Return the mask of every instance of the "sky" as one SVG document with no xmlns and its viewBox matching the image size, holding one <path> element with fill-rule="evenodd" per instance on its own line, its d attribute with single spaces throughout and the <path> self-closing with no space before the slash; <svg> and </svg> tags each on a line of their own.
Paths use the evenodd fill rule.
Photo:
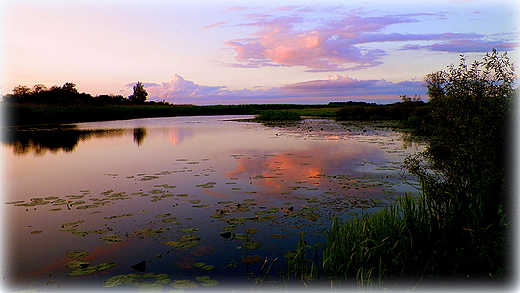
<svg viewBox="0 0 520 293">
<path fill-rule="evenodd" d="M 146 1 L 100 0 L 81 1 L 69 0 L 5 0 L 0 2 L 0 19 L 2 23 L 0 34 L 0 95 L 10 93 L 15 86 L 43 84 L 49 87 L 73 81 L 79 91 L 94 95 L 107 94 L 130 95 L 136 82 L 142 81 L 149 94 L 148 100 L 165 101 L 177 104 L 229 104 L 274 103 L 324 104 L 333 101 L 362 101 L 384 103 L 399 101 L 401 95 L 419 95 L 426 101 L 425 75 L 458 63 L 461 54 L 479 60 L 494 48 L 501 52 L 507 51 L 513 62 L 517 60 L 520 6 L 512 0 L 427 0 L 405 1 L 271 0 L 253 1 L 215 0 L 211 1 L 193 0 L 150 0 Z"/>
</svg>

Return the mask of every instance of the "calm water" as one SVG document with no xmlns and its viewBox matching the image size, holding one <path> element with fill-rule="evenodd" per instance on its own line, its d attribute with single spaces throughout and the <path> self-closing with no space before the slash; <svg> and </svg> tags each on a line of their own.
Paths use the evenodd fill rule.
<svg viewBox="0 0 520 293">
<path fill-rule="evenodd" d="M 3 198 L 4 230 L 4 273 L 8 286 L 18 290 L 34 288 L 40 290 L 90 288 L 97 290 L 136 290 L 147 287 L 165 291 L 197 285 L 201 288 L 221 288 L 238 285 L 253 287 L 266 257 L 268 265 L 277 258 L 263 285 L 284 286 L 278 274 L 284 270 L 285 254 L 295 248 L 301 232 L 310 244 L 324 242 L 323 228 L 328 228 L 333 215 L 345 219 L 358 216 L 392 203 L 397 195 L 416 190 L 403 182 L 402 162 L 406 155 L 420 150 L 421 146 L 403 141 L 404 134 L 389 130 L 373 129 L 367 126 L 344 125 L 328 120 L 310 120 L 284 127 L 269 127 L 256 123 L 231 121 L 242 116 L 159 118 L 75 124 L 54 129 L 26 130 L 4 137 L 1 146 L 5 169 Z"/>
</svg>

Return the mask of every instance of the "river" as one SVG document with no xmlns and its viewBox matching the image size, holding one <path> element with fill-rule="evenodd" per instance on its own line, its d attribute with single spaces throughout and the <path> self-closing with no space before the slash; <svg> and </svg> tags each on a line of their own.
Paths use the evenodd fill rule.
<svg viewBox="0 0 520 293">
<path fill-rule="evenodd" d="M 3 266 L 6 286 L 13 290 L 76 290 L 80 289 L 107 290 L 133 290 L 151 288 L 159 292 L 194 287 L 211 289 L 238 286 L 252 288 L 260 282 L 265 286 L 282 287 L 289 283 L 284 275 L 286 257 L 295 249 L 301 233 L 310 246 L 324 242 L 324 232 L 335 215 L 344 221 L 392 204 L 397 196 L 418 191 L 409 183 L 414 181 L 402 167 L 404 158 L 424 148 L 423 144 L 410 142 L 405 132 L 363 123 L 341 123 L 325 119 L 308 119 L 287 125 L 268 126 L 253 122 L 236 121 L 252 116 L 203 116 L 191 117 L 155 118 L 7 129 L 0 145 L 3 162 Z M 259 277 L 263 263 L 273 264 L 268 276 Z"/>
</svg>

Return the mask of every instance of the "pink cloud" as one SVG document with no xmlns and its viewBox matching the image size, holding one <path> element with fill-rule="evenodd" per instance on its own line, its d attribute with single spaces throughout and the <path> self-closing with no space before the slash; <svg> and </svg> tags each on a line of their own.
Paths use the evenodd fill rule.
<svg viewBox="0 0 520 293">
<path fill-rule="evenodd" d="M 164 100 L 176 104 L 194 104 L 198 105 L 211 104 L 235 104 L 258 103 L 326 103 L 333 100 L 369 100 L 378 99 L 378 102 L 390 102 L 399 100 L 399 95 L 412 95 L 416 94 L 423 95 L 427 92 L 421 82 L 411 81 L 406 81 L 395 83 L 382 80 L 359 80 L 343 75 L 327 76 L 323 79 L 290 84 L 282 87 L 274 87 L 267 89 L 250 90 L 246 89 L 230 91 L 224 86 L 203 86 L 187 80 L 176 74 L 170 81 L 161 83 L 145 83 L 145 87 L 149 94 L 149 100 Z"/>
<path fill-rule="evenodd" d="M 390 32 L 386 32 L 391 25 L 396 24 L 416 23 L 420 17 L 436 18 L 444 17 L 444 13 L 424 13 L 380 16 L 374 17 L 367 16 L 370 12 L 357 11 L 345 12 L 330 12 L 327 19 L 314 14 L 324 9 L 301 6 L 285 6 L 269 10 L 273 14 L 252 14 L 246 15 L 251 21 L 235 25 L 257 27 L 256 31 L 246 38 L 234 39 L 224 43 L 234 51 L 236 63 L 226 63 L 227 66 L 237 67 L 256 68 L 266 66 L 300 66 L 307 67 L 309 72 L 321 72 L 354 70 L 377 66 L 382 64 L 382 57 L 389 54 L 378 45 L 387 42 L 408 42 L 423 41 L 422 45 L 412 44 L 405 45 L 402 49 L 411 50 L 424 49 L 457 52 L 475 52 L 490 51 L 492 42 L 485 40 L 486 36 L 478 33 L 440 33 L 406 34 Z M 513 44 L 503 44 L 497 48 L 512 48 Z M 429 42 L 445 41 L 424 46 L 424 41 Z M 459 44 L 460 48 L 454 49 Z M 338 11 L 337 7 L 333 10 Z"/>
<path fill-rule="evenodd" d="M 227 21 L 222 21 L 224 22 L 219 22 L 215 23 L 202 27 L 203 31 L 204 30 L 218 26 L 228 23 Z"/>
<path fill-rule="evenodd" d="M 519 46 L 517 42 L 490 41 L 476 40 L 465 40 L 449 40 L 445 42 L 440 43 L 436 43 L 429 45 L 412 45 L 410 44 L 403 46 L 402 50 L 418 50 L 423 49 L 431 51 L 439 51 L 460 53 L 475 52 L 490 52 L 493 48 L 499 51 L 509 51 L 514 49 Z"/>
</svg>

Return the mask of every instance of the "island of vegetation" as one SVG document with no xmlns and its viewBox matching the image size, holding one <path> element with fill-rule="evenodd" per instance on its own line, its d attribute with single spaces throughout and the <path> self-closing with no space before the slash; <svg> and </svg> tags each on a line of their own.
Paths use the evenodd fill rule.
<svg viewBox="0 0 520 293">
<path fill-rule="evenodd" d="M 304 116 L 334 117 L 340 120 L 396 120 L 424 135 L 429 145 L 425 151 L 406 159 L 406 168 L 419 179 L 420 197 L 405 196 L 392 206 L 362 217 L 342 223 L 334 219 L 331 227 L 325 231 L 325 242 L 313 247 L 306 245 L 303 235 L 287 265 L 289 273 L 310 289 L 324 285 L 334 288 L 349 284 L 361 290 L 427 289 L 465 285 L 465 290 L 498 290 L 497 286 L 511 284 L 514 274 L 511 259 L 514 243 L 512 220 L 515 204 L 512 188 L 513 176 L 511 130 L 516 122 L 513 99 L 516 95 L 514 66 L 505 53 L 501 54 L 494 50 L 481 60 L 468 65 L 463 57 L 458 65 L 449 65 L 448 69 L 428 74 L 425 79 L 430 101 L 424 102 L 417 97 L 401 96 L 401 102 L 385 105 L 380 105 L 361 102 L 332 102 L 326 105 L 265 104 L 196 106 L 147 101 L 147 94 L 141 82 L 136 83 L 132 96 L 108 95 L 93 96 L 78 92 L 74 83 L 48 88 L 42 85 L 16 87 L 12 93 L 3 97 L 2 110 L 7 116 L 2 125 L 26 125 L 42 123 L 61 123 L 171 116 L 243 114 L 257 115 L 256 121 L 300 120 Z"/>
</svg>

